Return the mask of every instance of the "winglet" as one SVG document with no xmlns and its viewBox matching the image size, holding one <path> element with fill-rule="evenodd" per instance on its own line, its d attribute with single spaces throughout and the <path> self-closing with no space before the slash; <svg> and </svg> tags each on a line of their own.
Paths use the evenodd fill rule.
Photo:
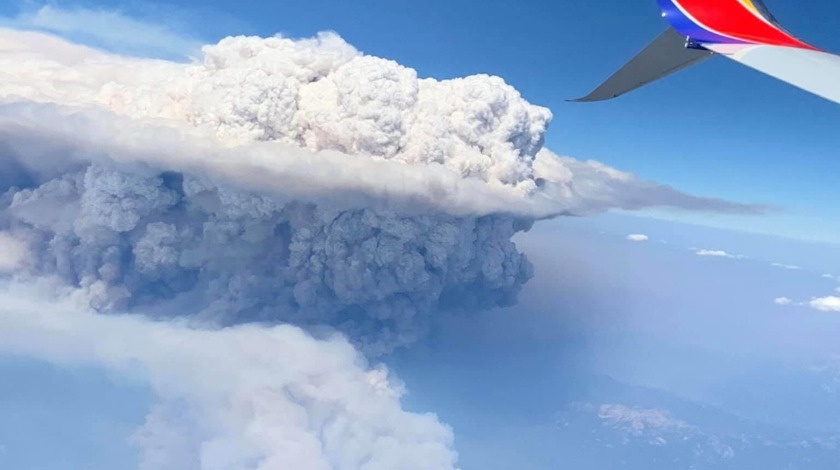
<svg viewBox="0 0 840 470">
<path fill-rule="evenodd" d="M 670 27 L 647 47 L 606 81 L 587 96 L 569 101 L 576 102 L 592 102 L 612 99 L 672 74 L 706 59 L 712 55 L 711 51 L 687 47 L 687 38 Z"/>
</svg>

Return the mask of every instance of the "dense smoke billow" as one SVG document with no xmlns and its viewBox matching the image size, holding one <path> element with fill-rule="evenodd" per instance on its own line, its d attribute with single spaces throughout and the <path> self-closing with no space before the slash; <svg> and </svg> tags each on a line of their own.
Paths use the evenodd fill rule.
<svg viewBox="0 0 840 470">
<path fill-rule="evenodd" d="M 18 191 L 10 199 L 8 209 L 13 236 L 26 242 L 30 255 L 26 265 L 29 272 L 54 274 L 87 292 L 91 305 L 99 311 L 131 311 L 137 309 L 159 315 L 196 315 L 215 323 L 230 324 L 252 321 L 335 325 L 370 347 L 403 344 L 413 339 L 426 314 L 445 293 L 454 305 L 485 306 L 508 302 L 530 275 L 530 266 L 510 240 L 512 234 L 525 227 L 509 216 L 459 217 L 444 214 L 408 216 L 368 209 L 338 211 L 304 202 L 279 202 L 270 198 L 227 190 L 192 177 L 176 174 L 141 176 L 92 165 L 34 188 Z"/>
<path fill-rule="evenodd" d="M 3 139 L 0 215 L 4 236 L 25 247 L 28 257 L 12 271 L 15 276 L 56 276 L 82 293 L 98 311 L 135 311 L 157 316 L 186 316 L 222 325 L 262 321 L 338 327 L 369 352 L 379 353 L 415 340 L 427 324 L 429 313 L 439 308 L 484 308 L 511 303 L 531 274 L 531 266 L 510 239 L 540 217 L 663 204 L 718 210 L 750 211 L 752 207 L 685 195 L 599 164 L 562 159 L 542 148 L 551 112 L 526 101 L 498 77 L 476 76 L 452 80 L 418 79 L 415 71 L 387 60 L 361 54 L 333 33 L 310 39 L 231 37 L 205 48 L 203 63 L 185 64 L 113 56 L 41 34 L 5 31 L 0 36 L 0 135 Z"/>
</svg>

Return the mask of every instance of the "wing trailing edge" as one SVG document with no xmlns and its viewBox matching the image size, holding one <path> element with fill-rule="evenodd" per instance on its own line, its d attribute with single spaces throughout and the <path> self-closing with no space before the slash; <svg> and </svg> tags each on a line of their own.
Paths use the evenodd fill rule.
<svg viewBox="0 0 840 470">
<path fill-rule="evenodd" d="M 591 102 L 612 99 L 672 74 L 711 57 L 712 51 L 685 47 L 687 39 L 672 28 L 668 28 L 665 32 L 601 85 L 588 95 L 571 101 L 580 102 Z"/>
</svg>

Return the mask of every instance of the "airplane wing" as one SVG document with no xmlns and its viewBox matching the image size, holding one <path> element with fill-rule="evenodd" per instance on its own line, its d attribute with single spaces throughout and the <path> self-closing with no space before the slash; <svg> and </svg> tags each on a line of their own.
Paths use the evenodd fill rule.
<svg viewBox="0 0 840 470">
<path fill-rule="evenodd" d="M 613 98 L 706 59 L 701 53 L 716 53 L 834 102 L 840 104 L 840 57 L 821 50 L 797 38 L 782 28 L 760 0 L 657 0 L 663 16 L 673 28 L 664 34 L 589 96 L 575 101 L 595 101 Z M 682 44 L 682 51 L 678 46 L 677 37 Z"/>
</svg>

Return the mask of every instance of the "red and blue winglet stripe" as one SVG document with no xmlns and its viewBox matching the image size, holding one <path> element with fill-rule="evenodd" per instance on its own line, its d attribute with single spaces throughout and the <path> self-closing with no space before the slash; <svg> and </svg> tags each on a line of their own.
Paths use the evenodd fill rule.
<svg viewBox="0 0 840 470">
<path fill-rule="evenodd" d="M 694 41 L 703 44 L 755 44 L 790 47 L 812 50 L 819 50 L 786 32 L 768 15 L 759 0 L 658 0 L 663 15 L 676 31 Z"/>
</svg>

